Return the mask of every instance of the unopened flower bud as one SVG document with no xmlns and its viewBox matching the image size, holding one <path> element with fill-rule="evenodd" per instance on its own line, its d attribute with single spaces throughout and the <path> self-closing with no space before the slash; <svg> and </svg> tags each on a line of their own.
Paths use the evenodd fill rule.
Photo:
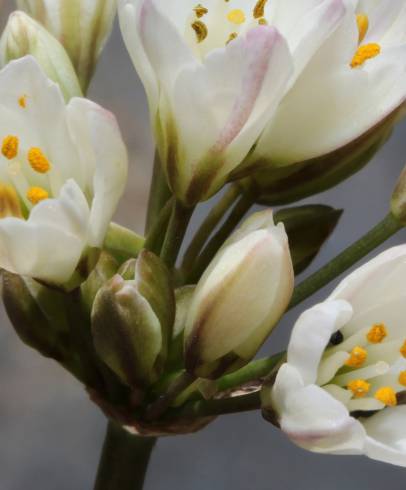
<svg viewBox="0 0 406 490">
<path fill-rule="evenodd" d="M 271 211 L 264 211 L 253 215 L 231 236 L 217 254 L 197 285 L 190 306 L 186 323 L 185 336 L 185 360 L 187 369 L 198 377 L 215 378 L 224 373 L 241 367 L 252 358 L 266 339 L 288 305 L 293 289 L 293 270 L 286 233 L 282 224 L 275 226 Z"/>
<path fill-rule="evenodd" d="M 35 281 L 6 271 L 2 271 L 2 298 L 9 318 L 17 334 L 24 343 L 40 352 L 44 356 L 53 358 L 63 364 L 67 363 L 68 352 L 66 351 L 69 328 L 66 318 L 67 317 L 62 298 L 60 293 L 41 285 Z"/>
<path fill-rule="evenodd" d="M 148 385 L 157 380 L 163 369 L 168 353 L 175 313 L 174 295 L 168 271 L 160 259 L 150 252 L 143 250 L 137 259 L 135 266 L 135 273 L 132 280 L 125 280 L 118 273 L 100 289 L 95 299 L 92 312 L 92 328 L 95 347 L 98 354 L 111 369 L 127 384 L 131 386 Z"/>
<path fill-rule="evenodd" d="M 18 7 L 42 24 L 47 30 L 57 38 L 67 51 L 78 75 L 82 89 L 85 91 L 94 72 L 98 58 L 111 31 L 116 11 L 116 0 L 17 0 Z"/>
<path fill-rule="evenodd" d="M 398 221 L 404 225 L 406 225 L 406 166 L 402 172 L 399 178 L 391 199 L 391 209 L 392 213 Z"/>
<path fill-rule="evenodd" d="M 21 58 L 27 55 L 34 56 L 48 77 L 52 80 L 59 84 L 66 100 L 76 96 L 81 96 L 82 94 L 78 79 L 70 59 L 63 46 L 41 25 L 22 11 L 17 11 L 10 15 L 7 25 L 2 35 L 0 42 L 0 59 L 3 66 L 15 59 Z"/>
</svg>

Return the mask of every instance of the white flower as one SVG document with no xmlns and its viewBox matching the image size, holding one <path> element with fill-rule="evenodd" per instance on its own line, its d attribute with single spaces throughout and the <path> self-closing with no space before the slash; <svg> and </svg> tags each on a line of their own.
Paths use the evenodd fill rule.
<svg viewBox="0 0 406 490">
<path fill-rule="evenodd" d="M 170 184 L 176 195 L 188 205 L 213 195 L 245 157 L 254 144 L 288 88 L 288 81 L 300 72 L 320 45 L 337 26 L 345 11 L 342 0 L 304 0 L 300 2 L 284 0 L 230 0 L 203 0 L 199 3 L 194 0 L 119 0 L 119 18 L 125 42 L 148 94 L 152 120 L 162 161 Z"/>
<path fill-rule="evenodd" d="M 126 181 L 127 155 L 115 118 L 99 106 L 85 99 L 73 98 L 66 106 L 60 88 L 45 76 L 33 58 L 26 57 L 10 63 L 0 73 L 0 147 L 0 267 L 16 273 L 54 282 L 65 282 L 71 277 L 86 247 L 100 247 Z"/>
<path fill-rule="evenodd" d="M 83 89 L 86 89 L 94 70 L 99 56 L 112 29 L 114 19 L 116 12 L 116 0 L 17 0 L 18 8 L 25 11 L 47 28 L 60 42 L 64 46 L 70 57 L 76 70 Z"/>
<path fill-rule="evenodd" d="M 248 162 L 243 165 L 289 165 L 326 156 L 326 163 L 337 163 L 337 158 L 346 159 L 369 141 L 366 150 L 371 151 L 372 144 L 377 142 L 373 138 L 383 124 L 393 125 L 406 96 L 406 0 L 346 0 L 347 13 L 339 27 L 315 54 L 280 105 L 275 115 L 270 115 L 269 122 Z M 339 149 L 341 153 L 331 162 L 331 154 Z"/>
<path fill-rule="evenodd" d="M 279 369 L 273 389 L 264 388 L 263 401 L 265 408 L 272 406 L 278 417 L 281 428 L 299 446 L 316 452 L 342 454 L 364 454 L 371 458 L 406 467 L 406 359 L 406 297 L 404 287 L 404 280 L 406 272 L 406 245 L 388 250 L 348 276 L 325 302 L 315 306 L 302 314 L 294 327 L 288 349 L 287 362 Z"/>
<path fill-rule="evenodd" d="M 185 325 L 185 348 L 186 368 L 201 377 L 215 376 L 231 368 L 236 369 L 251 359 L 256 353 L 288 306 L 293 288 L 293 270 L 286 233 L 283 224 L 274 225 L 272 214 L 270 210 L 254 214 L 234 233 L 219 251 L 201 278 L 191 299 Z"/>
</svg>

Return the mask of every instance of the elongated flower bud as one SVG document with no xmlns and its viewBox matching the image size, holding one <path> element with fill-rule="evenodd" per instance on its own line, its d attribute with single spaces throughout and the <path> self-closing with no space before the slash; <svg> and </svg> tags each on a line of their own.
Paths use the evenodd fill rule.
<svg viewBox="0 0 406 490">
<path fill-rule="evenodd" d="M 78 75 L 82 88 L 85 92 L 95 68 L 98 58 L 111 31 L 116 9 L 116 0 L 17 0 L 18 7 L 25 11 L 48 29 L 64 46 L 70 57 Z"/>
<path fill-rule="evenodd" d="M 238 368 L 253 357 L 285 310 L 289 302 L 293 286 L 293 269 L 286 234 L 282 223 L 275 227 L 271 211 L 265 211 L 253 215 L 229 239 L 215 257 L 199 282 L 193 296 L 187 317 L 185 333 L 185 350 L 186 366 L 189 371 L 200 377 L 214 378 L 225 372 Z"/>
<path fill-rule="evenodd" d="M 92 312 L 92 330 L 96 350 L 105 363 L 127 384 L 133 387 L 153 383 L 161 373 L 165 363 L 175 315 L 175 303 L 173 290 L 171 286 L 168 271 L 159 258 L 145 250 L 140 253 L 135 265 L 135 273 L 132 280 L 126 280 L 117 274 L 100 289 L 95 299 Z"/>
<path fill-rule="evenodd" d="M 1 38 L 0 45 L 0 55 L 1 65 L 5 65 L 12 60 L 21 58 L 27 55 L 34 56 L 48 77 L 52 80 L 58 83 L 67 101 L 73 97 L 82 95 L 81 89 L 73 66 L 63 46 L 47 30 L 25 13 L 17 11 L 10 16 L 6 27 Z"/>
</svg>

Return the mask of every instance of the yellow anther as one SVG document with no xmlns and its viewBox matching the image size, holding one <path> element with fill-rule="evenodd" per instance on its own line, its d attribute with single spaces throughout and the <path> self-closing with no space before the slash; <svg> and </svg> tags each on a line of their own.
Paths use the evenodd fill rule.
<svg viewBox="0 0 406 490">
<path fill-rule="evenodd" d="M 191 26 L 195 32 L 196 34 L 198 44 L 199 43 L 203 42 L 206 38 L 208 34 L 208 30 L 206 24 L 199 20 L 192 23 Z"/>
<path fill-rule="evenodd" d="M 246 19 L 244 12 L 240 9 L 234 9 L 228 13 L 227 18 L 231 23 L 239 25 L 244 23 Z"/>
<path fill-rule="evenodd" d="M 348 359 L 345 363 L 346 366 L 356 368 L 360 367 L 363 365 L 367 358 L 367 351 L 361 347 L 357 346 L 352 349 L 352 350 Z"/>
<path fill-rule="evenodd" d="M 361 45 L 357 50 L 350 64 L 351 67 L 354 68 L 361 66 L 368 60 L 373 58 L 379 55 L 381 51 L 380 45 L 376 43 L 368 43 L 370 44 Z"/>
<path fill-rule="evenodd" d="M 43 200 L 47 199 L 49 196 L 48 192 L 44 189 L 40 187 L 33 187 L 29 188 L 26 195 L 28 200 L 34 205 L 38 203 Z"/>
<path fill-rule="evenodd" d="M 398 380 L 399 384 L 406 387 L 406 371 L 403 371 L 399 373 Z"/>
<path fill-rule="evenodd" d="M 232 33 L 231 33 L 226 43 L 227 45 L 231 42 L 238 37 L 238 34 L 234 32 Z"/>
<path fill-rule="evenodd" d="M 0 218 L 11 217 L 15 217 L 22 218 L 22 212 L 19 198 L 14 188 L 8 184 L 4 184 L 0 182 Z"/>
<path fill-rule="evenodd" d="M 359 34 L 359 43 L 361 43 L 364 39 L 368 31 L 369 27 L 369 19 L 367 15 L 365 14 L 361 13 L 356 16 L 356 20 L 358 28 Z"/>
<path fill-rule="evenodd" d="M 406 340 L 405 340 L 401 348 L 400 347 L 400 352 L 405 359 L 406 357 Z"/>
<path fill-rule="evenodd" d="M 10 136 L 7 136 L 3 139 L 1 153 L 2 151 L 3 156 L 10 160 L 11 160 L 17 156 L 19 148 L 19 138 L 16 136 L 8 135 Z"/>
<path fill-rule="evenodd" d="M 366 337 L 369 342 L 374 344 L 381 343 L 387 335 L 387 330 L 385 325 L 383 324 L 376 324 L 372 326 L 372 327 L 369 331 Z"/>
<path fill-rule="evenodd" d="M 51 169 L 51 165 L 49 161 L 43 153 L 41 149 L 36 147 L 33 147 L 29 149 L 27 158 L 33 170 L 39 173 L 45 174 Z"/>
<path fill-rule="evenodd" d="M 202 5 L 200 4 L 199 4 L 193 9 L 198 19 L 202 17 L 208 13 L 208 9 Z"/>
<path fill-rule="evenodd" d="M 387 406 L 396 406 L 397 404 L 397 399 L 395 390 L 391 387 L 382 387 L 377 390 L 374 396 L 377 400 L 381 402 Z"/>
<path fill-rule="evenodd" d="M 352 391 L 354 397 L 357 398 L 361 398 L 367 395 L 370 389 L 371 384 L 366 381 L 361 379 L 356 379 L 358 380 L 353 380 L 348 383 L 347 388 L 351 391 Z"/>
<path fill-rule="evenodd" d="M 264 18 L 260 18 L 259 20 L 258 18 L 258 24 L 261 25 L 268 25 L 268 21 Z"/>
<path fill-rule="evenodd" d="M 22 95 L 24 96 L 19 97 L 18 102 L 21 108 L 26 108 L 27 102 L 27 95 Z"/>
<path fill-rule="evenodd" d="M 258 0 L 255 6 L 253 11 L 253 15 L 255 19 L 259 19 L 265 16 L 265 8 L 267 1 L 268 0 Z"/>
</svg>

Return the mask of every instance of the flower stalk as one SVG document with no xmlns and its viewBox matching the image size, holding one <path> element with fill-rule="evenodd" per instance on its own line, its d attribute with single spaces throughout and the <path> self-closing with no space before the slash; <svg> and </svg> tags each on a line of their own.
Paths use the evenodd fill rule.
<svg viewBox="0 0 406 490">
<path fill-rule="evenodd" d="M 96 480 L 94 490 L 142 490 L 147 469 L 152 451 L 156 442 L 156 438 L 150 437 L 142 437 L 130 434 L 124 429 L 109 421 Z"/>
</svg>

